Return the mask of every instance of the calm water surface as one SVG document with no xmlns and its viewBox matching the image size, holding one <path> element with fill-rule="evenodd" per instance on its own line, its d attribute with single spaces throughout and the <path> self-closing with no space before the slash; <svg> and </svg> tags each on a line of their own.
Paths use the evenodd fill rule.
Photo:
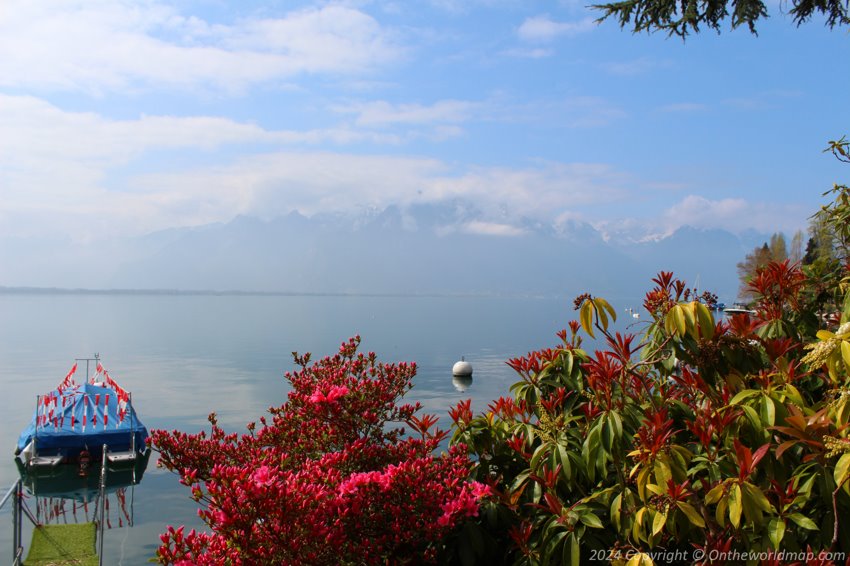
<svg viewBox="0 0 850 566">
<path fill-rule="evenodd" d="M 447 410 L 461 399 L 472 398 L 474 409 L 481 410 L 493 399 L 506 393 L 515 376 L 504 362 L 509 358 L 558 342 L 555 333 L 574 317 L 570 298 L 378 297 L 0 294 L 0 380 L 4 392 L 0 401 L 0 451 L 0 485 L 4 490 L 19 477 L 12 455 L 18 435 L 30 420 L 37 395 L 55 388 L 77 357 L 89 357 L 97 351 L 112 376 L 133 394 L 136 410 L 148 428 L 174 428 L 194 432 L 207 425 L 206 416 L 215 410 L 223 427 L 236 431 L 285 399 L 287 387 L 282 375 L 293 368 L 291 352 L 313 352 L 314 358 L 334 353 L 343 340 L 360 333 L 363 351 L 375 351 L 381 361 L 416 361 L 419 371 L 407 400 L 421 402 L 425 410 L 439 415 L 444 429 L 450 426 Z M 144 564 L 156 551 L 159 535 L 168 524 L 202 527 L 187 491 L 172 474 L 156 468 L 154 454 L 141 483 L 127 493 L 128 507 L 132 507 L 133 527 L 112 528 L 105 536 L 104 564 Z M 465 392 L 458 392 L 451 381 L 451 365 L 463 356 L 474 365 L 474 380 Z M 0 514 L 0 561 L 11 556 L 11 520 L 8 505 Z M 28 530 L 23 537 L 26 546 L 31 535 Z"/>
</svg>

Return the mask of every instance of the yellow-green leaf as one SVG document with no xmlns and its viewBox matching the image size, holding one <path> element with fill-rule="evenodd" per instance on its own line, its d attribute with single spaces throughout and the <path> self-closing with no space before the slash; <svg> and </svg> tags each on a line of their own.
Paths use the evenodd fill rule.
<svg viewBox="0 0 850 566">
<path fill-rule="evenodd" d="M 850 469 L 850 454 L 844 453 L 839 459 L 835 466 L 834 473 L 834 478 L 836 485 L 840 485 L 847 478 L 848 472 Z"/>
<path fill-rule="evenodd" d="M 850 370 L 850 342 L 844 341 L 842 340 L 840 344 L 841 352 L 844 363 L 849 372 Z"/>
<path fill-rule="evenodd" d="M 685 312 L 681 305 L 675 305 L 670 312 L 673 315 L 674 323 L 678 331 L 679 335 L 684 336 L 687 330 L 687 325 L 685 317 Z"/>
<path fill-rule="evenodd" d="M 751 501 L 760 509 L 766 513 L 773 513 L 774 509 L 760 488 L 748 482 L 744 482 L 743 487 Z"/>
<path fill-rule="evenodd" d="M 735 528 L 739 527 L 743 507 L 742 506 L 742 495 L 740 486 L 735 483 L 729 493 L 729 498 L 728 502 L 729 508 L 729 517 L 732 524 Z"/>
<path fill-rule="evenodd" d="M 592 337 L 594 337 L 593 328 L 593 319 L 594 305 L 590 300 L 586 300 L 580 310 L 580 322 L 583 329 Z"/>
<path fill-rule="evenodd" d="M 697 334 L 696 323 L 697 319 L 696 312 L 696 301 L 693 301 L 681 309 L 684 316 L 687 330 L 695 340 L 699 338 Z"/>
<path fill-rule="evenodd" d="M 710 505 L 716 503 L 720 500 L 723 494 L 724 484 L 720 483 L 713 488 L 706 494 L 705 499 L 705 504 Z"/>
<path fill-rule="evenodd" d="M 593 300 L 598 308 L 608 313 L 612 320 L 616 321 L 616 312 L 609 302 L 602 297 L 598 297 Z"/>
<path fill-rule="evenodd" d="M 654 563 L 650 556 L 643 553 L 640 553 L 633 556 L 626 564 L 626 566 L 654 566 Z"/>
<path fill-rule="evenodd" d="M 690 522 L 698 527 L 705 528 L 705 523 L 703 519 L 694 507 L 688 503 L 680 501 L 676 503 L 678 508 L 685 514 Z"/>
<path fill-rule="evenodd" d="M 777 517 L 770 519 L 768 526 L 768 535 L 774 550 L 778 550 L 781 542 L 784 536 L 785 529 L 786 527 L 784 519 Z"/>
<path fill-rule="evenodd" d="M 809 530 L 818 530 L 818 526 L 810 519 L 806 517 L 799 513 L 793 513 L 789 515 L 788 514 L 788 518 L 795 522 L 799 526 Z"/>
<path fill-rule="evenodd" d="M 704 339 L 708 340 L 713 339 L 715 327 L 715 322 L 709 309 L 703 303 L 696 303 L 696 309 L 697 319 L 699 323 L 700 333 Z"/>
<path fill-rule="evenodd" d="M 653 520 L 652 531 L 653 536 L 660 532 L 663 529 L 667 519 L 667 513 L 657 512 L 656 513 Z"/>
<path fill-rule="evenodd" d="M 818 330 L 816 334 L 816 335 L 820 340 L 825 341 L 835 336 L 832 332 L 825 330 Z"/>
</svg>

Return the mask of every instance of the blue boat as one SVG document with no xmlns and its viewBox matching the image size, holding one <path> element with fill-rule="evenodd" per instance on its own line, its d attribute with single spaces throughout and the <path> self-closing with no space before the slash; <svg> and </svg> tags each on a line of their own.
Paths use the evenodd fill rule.
<svg viewBox="0 0 850 566">
<path fill-rule="evenodd" d="M 27 468 L 51 467 L 63 463 L 102 458 L 104 445 L 107 449 L 107 460 L 112 464 L 132 463 L 147 450 L 148 431 L 136 414 L 132 404 L 132 395 L 121 387 L 102 366 L 97 357 L 84 361 L 96 361 L 95 372 L 90 378 L 87 374 L 84 383 L 76 383 L 77 362 L 56 389 L 37 397 L 36 406 L 31 423 L 20 435 L 15 454 Z"/>
</svg>

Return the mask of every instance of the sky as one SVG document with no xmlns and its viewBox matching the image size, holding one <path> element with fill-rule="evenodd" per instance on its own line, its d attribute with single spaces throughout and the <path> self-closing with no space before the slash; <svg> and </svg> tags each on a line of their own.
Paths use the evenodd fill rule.
<svg viewBox="0 0 850 566">
<path fill-rule="evenodd" d="M 299 2 L 200 0 L 1 0 L 0 5 L 0 242 L 56 237 L 81 242 L 139 236 L 163 229 L 227 222 L 242 214 L 268 219 L 295 211 L 308 216 L 323 212 L 357 214 L 398 206 L 466 201 L 478 211 L 472 229 L 487 235 L 515 236 L 528 219 L 556 225 L 575 220 L 590 223 L 607 235 L 662 236 L 683 225 L 769 233 L 804 228 L 834 182 L 847 182 L 847 170 L 823 151 L 829 141 L 850 132 L 850 36 L 847 29 L 829 30 L 819 19 L 797 28 L 775 2 L 757 37 L 742 29 L 703 32 L 684 41 L 660 33 L 636 35 L 612 22 L 594 23 L 599 14 L 577 1 L 463 0 Z"/>
</svg>

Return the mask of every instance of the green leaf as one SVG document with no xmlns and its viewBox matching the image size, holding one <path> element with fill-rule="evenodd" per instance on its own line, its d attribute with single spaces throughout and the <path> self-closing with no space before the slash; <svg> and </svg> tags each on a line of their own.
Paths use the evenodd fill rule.
<svg viewBox="0 0 850 566">
<path fill-rule="evenodd" d="M 746 416 L 752 425 L 760 434 L 763 430 L 762 422 L 758 414 L 752 406 L 746 405 L 741 405 L 742 408 Z"/>
<path fill-rule="evenodd" d="M 760 488 L 748 482 L 744 482 L 742 485 L 744 491 L 748 499 L 755 504 L 757 508 L 766 513 L 773 513 L 774 509 Z"/>
<path fill-rule="evenodd" d="M 769 540 L 770 540 L 774 550 L 778 550 L 781 542 L 784 536 L 786 526 L 784 520 L 778 517 L 775 517 L 770 520 L 767 527 Z"/>
<path fill-rule="evenodd" d="M 579 543 L 578 538 L 575 533 L 571 533 L 569 537 L 569 550 L 570 554 L 569 559 L 569 564 L 576 566 L 580 566 L 580 547 Z M 565 549 L 566 551 L 566 544 Z"/>
<path fill-rule="evenodd" d="M 733 397 L 729 403 L 731 405 L 736 405 L 745 399 L 752 397 L 760 393 L 756 390 L 747 389 L 738 393 Z"/>
<path fill-rule="evenodd" d="M 701 528 L 705 528 L 705 523 L 703 519 L 698 512 L 693 506 L 686 502 L 680 502 L 682 501 L 676 503 L 678 508 L 686 515 L 688 519 L 692 524 L 697 526 Z"/>
<path fill-rule="evenodd" d="M 620 516 L 622 500 L 622 493 L 618 493 L 612 501 L 610 508 L 610 516 L 613 524 L 618 532 L 621 529 Z"/>
<path fill-rule="evenodd" d="M 567 481 L 570 481 L 572 478 L 572 469 L 568 452 L 565 446 L 558 444 L 557 449 L 558 458 L 562 469 L 562 474 Z"/>
<path fill-rule="evenodd" d="M 806 529 L 811 530 L 818 530 L 818 526 L 810 519 L 799 513 L 793 513 L 786 516 L 793 521 L 799 526 Z"/>
<path fill-rule="evenodd" d="M 614 411 L 608 413 L 609 421 L 612 426 L 615 440 L 619 441 L 623 435 L 623 427 L 622 420 L 619 414 Z M 609 448 L 613 448 L 613 446 Z"/>
<path fill-rule="evenodd" d="M 789 383 L 784 386 L 784 392 L 787 398 L 800 407 L 804 407 L 805 404 L 799 391 L 796 387 Z"/>
<path fill-rule="evenodd" d="M 775 407 L 774 402 L 772 398 L 765 393 L 762 397 L 762 417 L 764 422 L 769 426 L 773 426 L 775 423 Z"/>
<path fill-rule="evenodd" d="M 604 526 L 600 519 L 594 513 L 590 511 L 585 511 L 580 516 L 580 521 L 586 525 L 592 528 L 602 529 Z"/>
</svg>

